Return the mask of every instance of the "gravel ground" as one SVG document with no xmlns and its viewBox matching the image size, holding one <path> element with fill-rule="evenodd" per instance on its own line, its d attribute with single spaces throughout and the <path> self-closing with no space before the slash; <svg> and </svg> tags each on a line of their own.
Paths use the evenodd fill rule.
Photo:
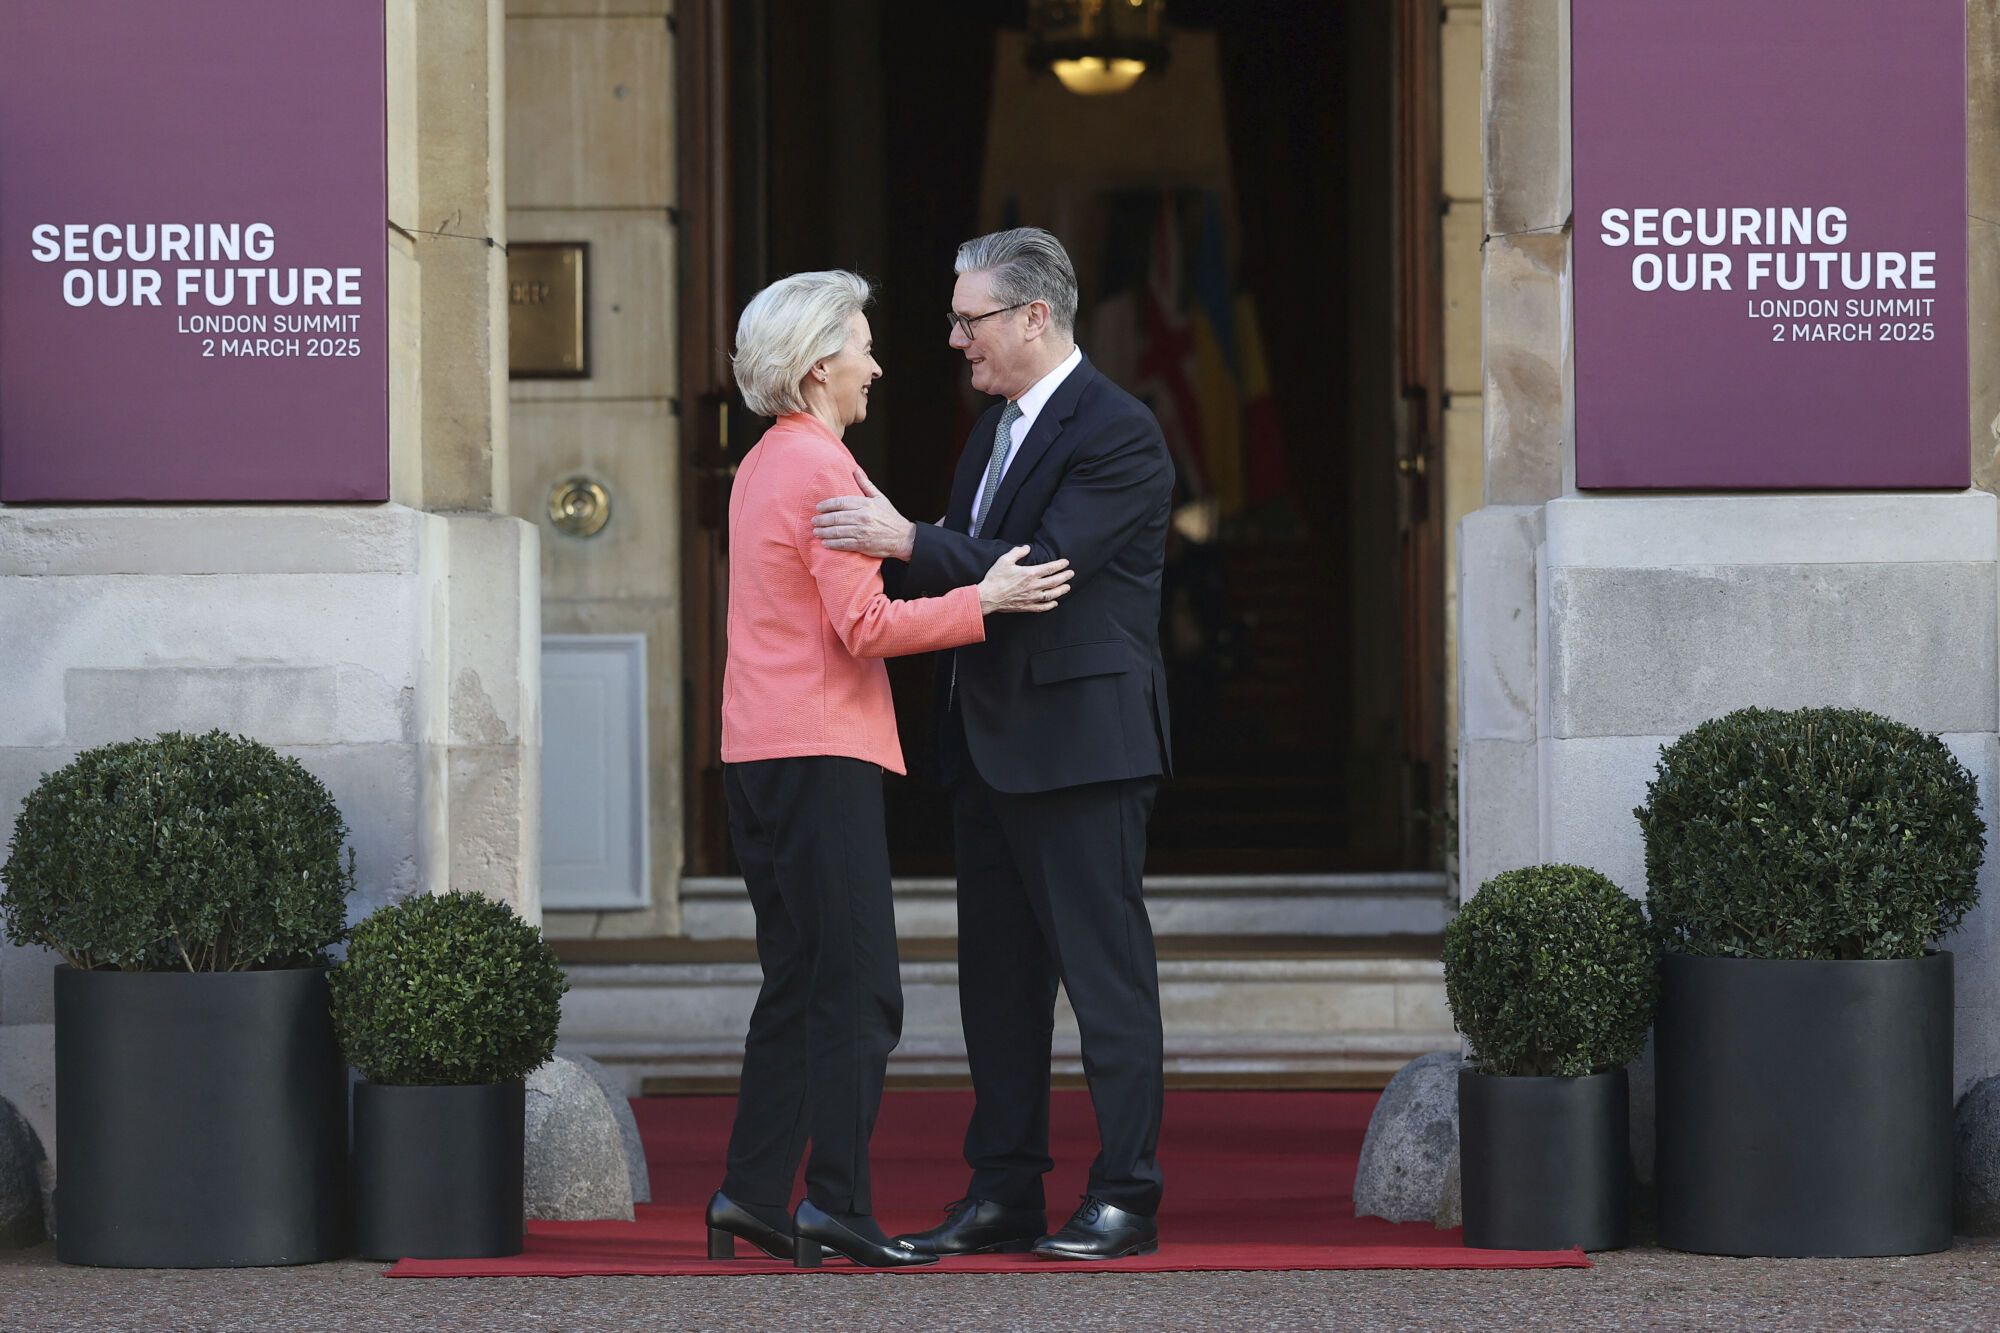
<svg viewBox="0 0 2000 1333">
<path fill-rule="evenodd" d="M 1643 1248 L 1601 1256 L 1592 1270 L 1161 1274 L 1076 1276 L 819 1275 L 810 1277 L 385 1280 L 377 1264 L 353 1262 L 289 1269 L 174 1271 L 86 1269 L 57 1265 L 51 1247 L 0 1254 L 0 1330 L 365 1330 L 640 1329 L 664 1331 L 1030 1329 L 1094 1330 L 1545 1329 L 2000 1329 L 2000 1240 L 1979 1238 L 1939 1256 L 1861 1261 L 1708 1259 Z"/>
</svg>

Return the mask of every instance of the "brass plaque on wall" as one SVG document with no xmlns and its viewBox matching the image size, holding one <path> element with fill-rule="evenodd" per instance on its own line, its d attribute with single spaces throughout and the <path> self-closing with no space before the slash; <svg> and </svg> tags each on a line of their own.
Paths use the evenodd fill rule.
<svg viewBox="0 0 2000 1333">
<path fill-rule="evenodd" d="M 588 243 L 582 242 L 513 242 L 508 249 L 509 303 L 509 369 L 511 378 L 579 378 L 588 376 L 586 299 Z"/>
</svg>

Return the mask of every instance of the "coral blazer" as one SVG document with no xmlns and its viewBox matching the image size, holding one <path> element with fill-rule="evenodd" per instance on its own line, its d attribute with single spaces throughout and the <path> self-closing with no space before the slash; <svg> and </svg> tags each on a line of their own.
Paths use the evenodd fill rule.
<svg viewBox="0 0 2000 1333">
<path fill-rule="evenodd" d="M 826 549 L 810 524 L 818 500 L 859 491 L 866 475 L 838 437 L 814 415 L 797 412 L 777 420 L 739 464 L 729 504 L 730 561 L 721 758 L 726 763 L 799 756 L 843 756 L 868 761 L 900 774 L 905 772 L 886 669 L 881 658 L 982 643 L 986 634 L 976 586 L 962 586 L 938 596 L 898 601 L 885 595 L 879 559 Z"/>
</svg>

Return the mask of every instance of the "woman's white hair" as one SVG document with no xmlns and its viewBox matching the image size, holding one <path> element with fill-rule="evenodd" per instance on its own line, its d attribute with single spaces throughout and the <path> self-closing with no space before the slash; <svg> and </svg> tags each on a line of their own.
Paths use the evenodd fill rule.
<svg viewBox="0 0 2000 1333">
<path fill-rule="evenodd" d="M 853 272 L 835 270 L 799 273 L 780 279 L 758 293 L 743 310 L 738 324 L 732 361 L 736 382 L 748 408 L 755 414 L 774 418 L 806 409 L 802 385 L 815 362 L 840 352 L 848 340 L 848 318 L 866 308 L 873 298 L 870 283 Z"/>
</svg>

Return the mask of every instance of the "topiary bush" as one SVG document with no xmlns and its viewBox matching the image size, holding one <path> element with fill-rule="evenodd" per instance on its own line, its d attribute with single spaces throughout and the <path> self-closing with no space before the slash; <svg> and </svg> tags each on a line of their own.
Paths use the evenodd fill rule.
<svg viewBox="0 0 2000 1333">
<path fill-rule="evenodd" d="M 1457 1029 L 1467 1037 L 1475 1060 L 1487 1073 L 1511 1076 L 1581 1076 L 1625 1067 L 1642 1052 L 1658 996 L 1657 948 L 1640 905 L 1597 871 L 1569 865 L 1541 865 L 1505 872 L 1486 882 L 1445 928 L 1443 959 L 1447 995 Z"/>
<path fill-rule="evenodd" d="M 342 852 L 348 829 L 324 785 L 297 762 L 251 739 L 213 731 L 201 736 L 178 733 L 91 748 L 42 778 L 21 808 L 1 871 L 0 919 L 10 942 L 51 947 L 78 969 L 229 971 L 315 965 L 344 934 L 345 900 L 353 886 L 353 856 Z"/>
<path fill-rule="evenodd" d="M 1645 839 L 1649 910 L 1667 948 L 1689 954 L 1770 959 L 1886 959 L 1919 957 L 1975 905 L 1985 842 L 1976 781 L 1936 737 L 1859 709 L 1742 710 L 1702 723 L 1665 748 L 1638 818 Z"/>
<path fill-rule="evenodd" d="M 477 1085 L 513 1082 L 546 1062 L 554 1050 L 560 1019 L 560 998 L 569 987 L 553 951 L 539 931 L 501 903 L 466 891 L 420 896 L 377 911 L 353 929 L 346 961 L 330 973 L 334 1023 L 347 1059 L 373 1083 L 393 1085 Z"/>
</svg>

